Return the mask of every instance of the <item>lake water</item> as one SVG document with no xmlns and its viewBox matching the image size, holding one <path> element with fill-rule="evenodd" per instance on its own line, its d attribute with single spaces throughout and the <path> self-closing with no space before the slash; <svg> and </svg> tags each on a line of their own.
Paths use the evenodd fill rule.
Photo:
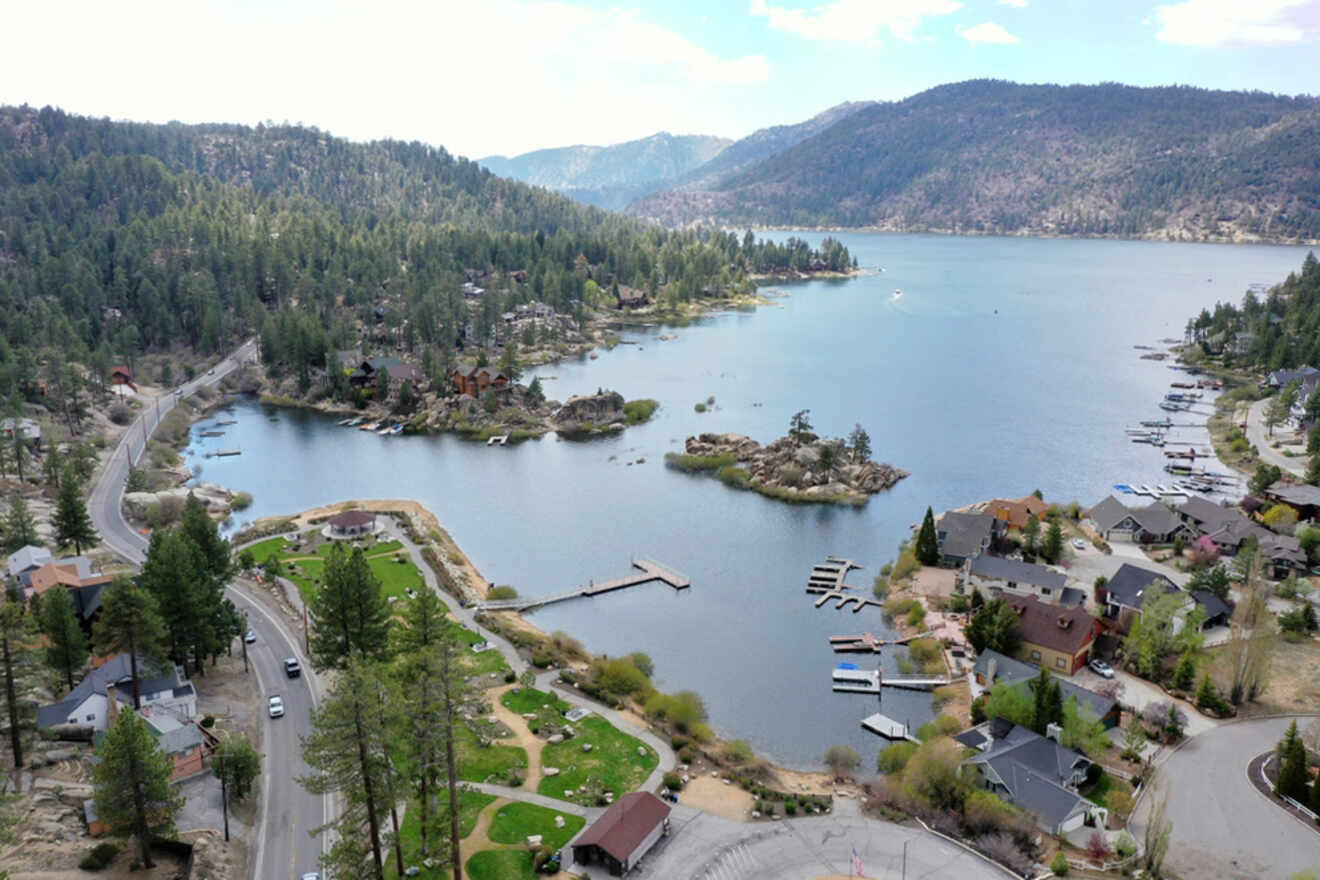
<svg viewBox="0 0 1320 880">
<path fill-rule="evenodd" d="M 623 335 L 638 344 L 537 370 L 549 396 L 560 399 L 606 387 L 662 403 L 652 422 L 614 437 L 574 444 L 551 436 L 504 449 L 444 437 L 383 437 L 338 427 L 321 415 L 236 404 L 237 421 L 222 439 L 194 436 L 193 463 L 203 463 L 202 479 L 253 493 L 255 502 L 243 519 L 282 514 L 343 499 L 409 497 L 429 507 L 488 578 L 534 597 L 629 573 L 631 556 L 651 557 L 690 576 L 693 588 L 680 594 L 658 583 L 539 610 L 531 618 L 546 631 L 565 629 L 594 652 L 651 654 L 661 689 L 695 689 L 707 699 L 713 727 L 790 766 L 814 767 L 830 743 L 852 743 L 868 761 L 885 742 L 859 729 L 859 720 L 877 709 L 875 697 L 831 693 L 828 635 L 885 630 L 880 611 L 816 610 L 803 588 L 812 564 L 833 553 L 866 565 L 849 580 L 865 587 L 930 504 L 936 510 L 1041 489 L 1049 500 L 1095 503 L 1117 482 L 1163 482 L 1161 450 L 1130 443 L 1123 426 L 1163 415 L 1156 405 L 1177 375 L 1163 363 L 1141 360 L 1133 346 L 1181 336 L 1186 319 L 1218 299 L 1238 300 L 1250 282 L 1276 282 L 1301 264 L 1305 248 L 1099 241 L 846 234 L 840 236 L 864 266 L 884 267 L 881 275 L 776 286 L 790 294 L 771 307 L 719 315 L 676 329 L 638 328 Z M 913 475 L 860 509 L 790 505 L 665 469 L 662 456 L 701 431 L 745 433 L 765 443 L 785 433 L 791 414 L 808 407 L 817 432 L 843 436 L 858 422 L 870 432 L 875 457 L 909 470 Z M 884 695 L 881 710 L 916 727 L 930 716 L 928 695 L 892 691 Z M 218 446 L 242 448 L 240 457 L 201 459 Z M 698 415 L 693 405 L 712 396 L 712 410 Z"/>
</svg>

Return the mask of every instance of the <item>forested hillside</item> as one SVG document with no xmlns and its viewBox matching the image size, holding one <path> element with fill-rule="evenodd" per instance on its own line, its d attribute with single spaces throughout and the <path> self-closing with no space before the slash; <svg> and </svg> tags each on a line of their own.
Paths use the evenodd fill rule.
<svg viewBox="0 0 1320 880">
<path fill-rule="evenodd" d="M 788 267 L 817 256 L 712 230 L 673 233 L 584 206 L 534 187 L 502 179 L 439 148 L 394 142 L 355 144 L 307 128 L 149 125 L 80 118 L 54 109 L 0 108 L 0 397 L 37 400 L 42 388 L 103 382 L 108 366 L 148 350 L 182 346 L 203 355 L 218 352 L 249 333 L 260 332 L 269 366 L 305 374 L 326 364 L 326 351 L 372 342 L 412 356 L 431 348 L 432 361 L 447 363 L 454 347 L 489 344 L 491 322 L 512 303 L 539 299 L 582 321 L 588 281 L 665 291 L 670 300 L 689 300 L 748 287 L 747 273 Z M 466 280 L 489 276 L 497 282 L 474 316 L 459 289 Z M 847 263 L 845 250 L 828 255 L 832 262 Z"/>
<path fill-rule="evenodd" d="M 727 139 L 700 135 L 677 136 L 662 132 L 646 138 L 603 147 L 581 145 L 539 150 L 513 157 L 493 156 L 478 160 L 478 164 L 496 174 L 558 191 L 582 202 L 610 209 L 622 208 L 635 197 L 652 191 L 664 182 L 673 180 L 716 157 L 731 142 Z"/>
<path fill-rule="evenodd" d="M 1282 283 L 1260 294 L 1248 290 L 1240 304 L 1220 303 L 1187 322 L 1187 339 L 1200 343 L 1207 354 L 1222 354 L 1227 362 L 1266 371 L 1297 367 L 1303 365 L 1320 366 L 1320 263 L 1312 252 L 1304 260 L 1299 272 L 1290 274 Z"/>
<path fill-rule="evenodd" d="M 1093 86 L 1020 85 L 996 81 L 971 81 L 932 89 L 901 102 L 872 105 L 847 116 L 812 137 L 701 190 L 659 192 L 631 206 L 634 213 L 676 224 L 704 220 L 731 224 L 866 227 L 913 230 L 1221 239 L 1320 240 L 1320 99 L 1178 87 L 1142 89 L 1112 84 Z"/>
</svg>

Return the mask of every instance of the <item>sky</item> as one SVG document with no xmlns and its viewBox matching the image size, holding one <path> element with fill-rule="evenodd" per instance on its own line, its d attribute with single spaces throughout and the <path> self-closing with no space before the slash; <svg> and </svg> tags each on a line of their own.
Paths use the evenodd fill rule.
<svg viewBox="0 0 1320 880">
<path fill-rule="evenodd" d="M 764 126 L 798 122 L 845 100 L 898 100 L 943 83 L 986 77 L 1022 82 L 1168 84 L 1320 95 L 1320 0 L 677 0 L 619 3 L 602 0 L 375 0 L 369 4 L 328 0 L 130 0 L 124 3 L 45 1 L 14 4 L 5 14 L 7 37 L 0 55 L 0 104 L 56 105 L 72 113 L 151 122 L 295 122 L 358 141 L 387 138 L 424 141 L 472 158 L 566 145 L 617 143 L 664 131 L 738 138 Z"/>
</svg>

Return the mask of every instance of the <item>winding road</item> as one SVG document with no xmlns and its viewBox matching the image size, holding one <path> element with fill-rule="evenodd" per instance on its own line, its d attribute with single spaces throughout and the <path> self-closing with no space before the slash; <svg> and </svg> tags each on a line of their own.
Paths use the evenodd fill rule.
<svg viewBox="0 0 1320 880">
<path fill-rule="evenodd" d="M 249 657 L 261 696 L 281 694 L 287 711 L 283 718 L 265 718 L 260 812 L 254 839 L 249 841 L 248 877 L 258 880 L 301 877 L 303 873 L 317 870 L 323 842 L 307 833 L 326 822 L 331 812 L 330 799 L 308 793 L 294 780 L 307 772 L 301 757 L 299 733 L 310 728 L 310 716 L 319 696 L 311 675 L 288 680 L 283 669 L 283 659 L 294 655 L 306 669 L 308 664 L 297 639 L 270 612 L 240 589 L 231 586 L 226 593 L 245 614 L 258 641 L 249 647 Z M 202 386 L 214 385 L 257 354 L 255 339 L 247 342 L 207 373 L 180 387 L 182 394 L 166 394 L 149 403 L 130 426 L 105 465 L 89 499 L 88 509 L 104 545 L 135 565 L 144 562 L 148 539 L 131 527 L 122 516 L 122 499 L 129 466 L 140 458 L 151 434 L 180 398 L 189 396 Z"/>
</svg>

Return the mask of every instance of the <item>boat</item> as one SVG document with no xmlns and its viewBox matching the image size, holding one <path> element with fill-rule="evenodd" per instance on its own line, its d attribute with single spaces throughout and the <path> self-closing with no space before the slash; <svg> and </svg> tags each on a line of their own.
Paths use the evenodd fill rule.
<svg viewBox="0 0 1320 880">
<path fill-rule="evenodd" d="M 1184 407 L 1178 404 L 1166 400 L 1161 402 L 1159 405 L 1161 409 L 1172 412 L 1182 411 Z"/>
<path fill-rule="evenodd" d="M 1121 492 L 1128 494 L 1134 494 L 1134 490 L 1130 485 L 1126 484 L 1114 484 L 1113 488 Z"/>
<path fill-rule="evenodd" d="M 375 433 L 381 436 L 389 435 L 392 429 L 390 425 L 385 425 L 377 429 Z"/>
<path fill-rule="evenodd" d="M 349 427 L 356 427 L 363 422 L 363 417 L 353 417 L 346 420 L 340 424 Z"/>
<path fill-rule="evenodd" d="M 359 430 L 364 431 L 374 431 L 378 426 L 378 422 L 365 422 L 359 426 Z"/>
<path fill-rule="evenodd" d="M 902 291 L 898 289 L 895 289 L 892 295 L 892 299 L 896 300 L 902 297 Z"/>
<path fill-rule="evenodd" d="M 393 435 L 398 435 L 403 433 L 404 427 L 401 423 L 396 423 L 390 427 L 390 433 Z"/>
<path fill-rule="evenodd" d="M 1170 418 L 1166 418 L 1162 420 L 1145 420 L 1140 422 L 1140 425 L 1146 428 L 1170 428 L 1174 426 Z"/>
<path fill-rule="evenodd" d="M 1187 382 L 1173 382 L 1169 387 L 1180 389 L 1194 389 L 1197 387 L 1195 383 Z"/>
</svg>

